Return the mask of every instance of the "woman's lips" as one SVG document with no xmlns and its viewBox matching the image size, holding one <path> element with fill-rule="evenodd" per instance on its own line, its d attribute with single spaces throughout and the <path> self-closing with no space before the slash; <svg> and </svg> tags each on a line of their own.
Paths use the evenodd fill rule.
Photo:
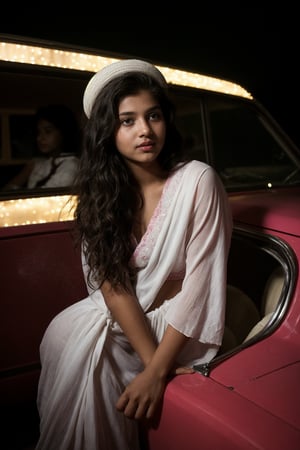
<svg viewBox="0 0 300 450">
<path fill-rule="evenodd" d="M 139 149 L 140 149 L 144 151 L 151 151 L 153 149 L 154 143 L 155 142 L 151 142 L 147 141 L 148 142 L 144 142 L 137 147 Z"/>
</svg>

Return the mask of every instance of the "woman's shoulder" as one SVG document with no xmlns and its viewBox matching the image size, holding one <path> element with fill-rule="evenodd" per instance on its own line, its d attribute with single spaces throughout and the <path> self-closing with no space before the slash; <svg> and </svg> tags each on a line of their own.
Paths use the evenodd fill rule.
<svg viewBox="0 0 300 450">
<path fill-rule="evenodd" d="M 205 162 L 197 160 L 191 160 L 182 166 L 179 170 L 182 170 L 182 179 L 184 183 L 188 181 L 188 185 L 200 186 L 211 189 L 218 187 L 219 189 L 223 190 L 224 188 L 223 184 L 217 172 L 212 166 Z"/>
<path fill-rule="evenodd" d="M 70 160 L 78 160 L 78 156 L 74 153 L 62 153 L 58 155 L 56 159 L 59 160 L 67 160 L 65 161 Z"/>
<path fill-rule="evenodd" d="M 61 165 L 77 165 L 79 161 L 79 159 L 75 154 L 71 154 L 71 153 L 69 154 L 62 154 L 56 158 L 56 163 L 60 164 Z"/>
<path fill-rule="evenodd" d="M 192 160 L 187 162 L 180 165 L 179 166 L 178 170 L 182 171 L 184 173 L 188 176 L 196 176 L 196 177 L 200 176 L 205 172 L 209 171 L 210 172 L 214 172 L 214 169 L 208 164 L 204 162 L 197 160 Z"/>
</svg>

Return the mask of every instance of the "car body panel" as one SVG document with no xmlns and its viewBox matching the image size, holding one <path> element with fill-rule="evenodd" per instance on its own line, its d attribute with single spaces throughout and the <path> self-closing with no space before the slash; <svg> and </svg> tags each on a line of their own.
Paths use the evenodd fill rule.
<svg viewBox="0 0 300 450">
<path fill-rule="evenodd" d="M 210 377 L 219 383 L 225 386 L 229 386 L 243 397 L 256 404 L 273 415 L 275 415 L 299 430 L 300 430 L 300 391 L 296 387 L 300 378 L 300 344 L 296 345 L 295 341 L 300 343 L 299 331 L 292 336 L 293 341 L 292 345 L 288 340 L 281 339 L 281 327 L 272 334 L 272 335 L 234 355 L 229 359 L 223 362 L 211 371 Z"/>
<path fill-rule="evenodd" d="M 203 449 L 208 450 L 249 450 L 253 449 L 270 450 L 281 450 L 285 448 L 292 450 L 298 450 L 300 441 L 300 431 L 274 415 L 247 399 L 242 397 L 239 393 L 210 379 L 196 373 L 195 374 L 178 376 L 169 383 L 166 392 L 158 429 L 155 424 L 149 427 L 148 434 L 148 443 L 151 449 L 173 448 L 171 450 L 182 450 L 186 448 L 193 450 Z M 289 440 L 288 445 L 286 439 L 288 435 Z"/>
<path fill-rule="evenodd" d="M 300 187 L 290 187 L 285 189 L 273 189 L 261 191 L 251 191 L 238 194 L 229 195 L 230 203 L 235 221 L 239 221 L 250 225 L 262 227 L 267 229 L 280 231 L 291 235 L 300 236 Z"/>
<path fill-rule="evenodd" d="M 283 321 L 271 335 L 227 359 L 212 369 L 210 377 L 225 386 L 230 386 L 235 392 L 296 428 L 300 431 L 300 390 L 296 388 L 300 379 L 300 315 L 299 311 L 300 293 L 299 265 L 296 269 L 293 301 L 289 306 Z M 264 232 L 266 235 L 275 236 L 283 240 L 295 252 L 295 261 L 300 261 L 300 210 L 299 206 L 300 194 L 299 188 L 295 187 L 287 189 L 251 192 L 230 195 L 229 198 L 235 223 L 242 224 Z M 300 449 L 300 441 L 298 443 Z"/>
</svg>

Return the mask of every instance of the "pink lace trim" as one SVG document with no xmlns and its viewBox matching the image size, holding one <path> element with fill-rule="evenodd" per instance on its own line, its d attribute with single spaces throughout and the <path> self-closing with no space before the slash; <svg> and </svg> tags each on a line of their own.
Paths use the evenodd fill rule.
<svg viewBox="0 0 300 450">
<path fill-rule="evenodd" d="M 133 254 L 132 259 L 136 267 L 144 267 L 148 262 L 161 229 L 169 207 L 171 202 L 174 197 L 174 193 L 177 189 L 183 174 L 183 169 L 179 169 L 167 179 L 161 197 L 150 221 L 146 232 L 137 246 Z"/>
</svg>

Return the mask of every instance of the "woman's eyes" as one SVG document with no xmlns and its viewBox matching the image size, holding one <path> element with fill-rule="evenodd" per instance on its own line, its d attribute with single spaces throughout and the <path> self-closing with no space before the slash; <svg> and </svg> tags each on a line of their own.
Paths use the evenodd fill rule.
<svg viewBox="0 0 300 450">
<path fill-rule="evenodd" d="M 161 120 L 162 118 L 162 114 L 159 112 L 154 112 L 150 114 L 149 117 L 150 120 L 155 120 L 153 121 Z"/>
<path fill-rule="evenodd" d="M 120 121 L 121 126 L 122 125 L 127 126 L 131 125 L 134 121 L 133 119 L 129 118 L 125 119 L 124 119 Z"/>
<path fill-rule="evenodd" d="M 158 121 L 162 120 L 162 113 L 158 112 L 151 112 L 146 118 L 147 121 Z M 120 121 L 120 124 L 125 126 L 129 126 L 134 124 L 135 123 L 135 119 L 133 118 L 125 118 Z"/>
</svg>

